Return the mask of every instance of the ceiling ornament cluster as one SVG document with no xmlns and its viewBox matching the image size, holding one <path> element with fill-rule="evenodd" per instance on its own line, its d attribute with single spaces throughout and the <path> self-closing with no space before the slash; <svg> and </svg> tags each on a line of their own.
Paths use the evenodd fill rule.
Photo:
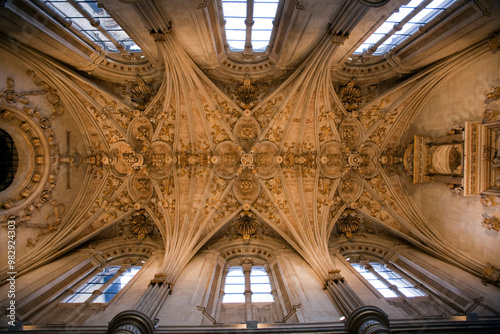
<svg viewBox="0 0 500 334">
<path fill-rule="evenodd" d="M 68 237 L 58 244 L 59 249 L 85 241 L 117 223 L 122 223 L 127 234 L 139 240 L 157 234 L 162 236 L 165 258 L 159 272 L 173 282 L 197 251 L 217 238 L 234 238 L 235 243 L 246 243 L 271 237 L 295 249 L 323 277 L 335 267 L 326 254 L 331 231 L 352 238 L 370 230 L 368 221 L 438 252 L 448 247 L 437 240 L 431 245 L 412 223 L 426 226 L 423 218 L 414 213 L 398 183 L 385 171 L 399 171 L 402 161 L 402 149 L 393 145 L 402 137 L 399 128 L 405 129 L 413 111 L 412 98 L 426 89 L 429 79 L 425 77 L 381 93 L 380 87 L 359 84 L 354 81 L 331 82 L 330 57 L 338 46 L 328 41 L 288 80 L 269 93 L 270 87 L 247 78 L 233 86 L 227 96 L 199 70 L 174 39 L 166 36 L 157 45 L 164 58 L 165 75 L 160 90 L 156 91 L 155 85 L 139 78 L 128 87 L 121 101 L 94 84 L 87 83 L 84 78 L 67 80 L 68 86 L 76 92 L 87 121 L 91 146 L 83 160 L 99 186 L 83 191 L 90 194 L 86 203 L 80 202 L 81 213 L 76 221 L 67 223 Z M 47 251 L 33 259 L 48 255 Z"/>
<path fill-rule="evenodd" d="M 28 71 L 27 75 L 32 79 L 34 85 L 43 88 L 39 90 L 17 91 L 15 87 L 15 82 L 13 78 L 6 78 L 6 87 L 0 91 L 0 102 L 4 104 L 0 111 L 1 127 L 12 136 L 19 152 L 21 152 L 19 164 L 23 166 L 17 173 L 12 184 L 2 192 L 0 207 L 5 218 L 14 219 L 21 225 L 39 229 L 37 236 L 33 238 L 28 238 L 27 245 L 32 247 L 41 236 L 57 230 L 66 206 L 53 197 L 53 193 L 62 164 L 69 164 L 68 167 L 79 165 L 79 156 L 72 157 L 61 152 L 58 139 L 54 130 L 54 120 L 64 114 L 64 107 L 61 102 L 57 91 L 44 81 L 40 80 L 33 71 Z M 47 110 L 33 106 L 32 97 L 43 95 L 51 108 Z M 36 212 L 41 212 L 43 223 L 32 221 L 32 215 Z"/>
</svg>

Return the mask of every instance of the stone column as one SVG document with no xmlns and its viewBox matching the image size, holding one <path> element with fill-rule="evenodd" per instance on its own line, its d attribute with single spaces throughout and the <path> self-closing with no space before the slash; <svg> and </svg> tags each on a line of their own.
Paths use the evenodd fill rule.
<svg viewBox="0 0 500 334">
<path fill-rule="evenodd" d="M 155 274 L 154 278 L 151 281 L 146 292 L 143 295 L 134 308 L 136 310 L 146 315 L 151 319 L 155 318 L 164 302 L 168 296 L 171 292 L 172 284 L 166 280 L 166 274 Z"/>
<path fill-rule="evenodd" d="M 217 299 L 217 304 L 216 311 L 214 315 L 215 319 L 220 322 L 220 320 L 222 313 L 222 303 L 225 293 L 224 289 L 225 287 L 226 279 L 228 272 L 229 268 L 230 267 L 226 264 L 223 270 L 220 287 L 218 301 Z"/>
<path fill-rule="evenodd" d="M 245 297 L 245 317 L 246 321 L 250 321 L 253 320 L 251 294 L 252 296 L 250 277 L 252 267 L 252 263 L 247 259 L 246 258 L 242 264 L 242 266 L 245 278 L 245 289 L 244 293 Z"/>
<path fill-rule="evenodd" d="M 386 334 L 391 333 L 389 326 L 389 321 L 387 315 L 380 309 L 376 307 L 372 306 L 363 306 L 353 311 L 348 317 L 345 324 L 350 334 Z"/>
<path fill-rule="evenodd" d="M 142 313 L 134 310 L 128 310 L 119 313 L 112 319 L 108 326 L 107 334 L 153 334 L 155 330 L 155 326 L 149 317 Z"/>
<path fill-rule="evenodd" d="M 265 268 L 270 282 L 271 288 L 271 293 L 273 297 L 275 308 L 277 319 L 280 320 L 284 318 L 284 317 L 279 300 L 275 284 L 273 277 L 271 268 L 266 263 Z"/>
<path fill-rule="evenodd" d="M 347 316 L 359 307 L 363 306 L 362 302 L 355 292 L 353 291 L 340 273 L 340 270 L 337 269 L 329 272 L 329 277 L 325 283 L 325 289 L 329 291 L 344 316 Z"/>
</svg>

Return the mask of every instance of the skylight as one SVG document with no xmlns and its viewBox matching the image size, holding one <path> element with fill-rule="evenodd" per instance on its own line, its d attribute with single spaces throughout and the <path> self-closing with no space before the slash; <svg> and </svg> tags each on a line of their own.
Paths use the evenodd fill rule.
<svg viewBox="0 0 500 334">
<path fill-rule="evenodd" d="M 140 48 L 107 12 L 94 0 L 76 0 L 72 1 L 50 0 L 45 3 L 50 6 L 62 15 L 71 20 L 73 26 L 79 30 L 106 51 L 113 52 L 127 51 L 136 52 L 141 52 Z"/>
<path fill-rule="evenodd" d="M 412 0 L 406 5 L 401 6 L 398 11 L 394 13 L 353 53 L 360 54 L 366 51 L 371 54 L 376 55 L 383 55 L 415 32 L 420 27 L 431 21 L 431 20 L 457 0 Z"/>
<path fill-rule="evenodd" d="M 279 0 L 222 0 L 222 5 L 225 22 L 226 40 L 231 51 L 235 51 L 252 50 L 256 52 L 264 52 L 267 48 L 269 44 L 274 26 L 273 21 L 276 15 Z M 246 25 L 245 21 L 249 23 L 253 21 L 253 25 Z"/>
</svg>

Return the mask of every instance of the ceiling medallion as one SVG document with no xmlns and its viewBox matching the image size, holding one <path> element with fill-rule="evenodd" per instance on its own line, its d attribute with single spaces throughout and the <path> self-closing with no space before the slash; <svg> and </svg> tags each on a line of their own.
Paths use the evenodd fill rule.
<svg viewBox="0 0 500 334">
<path fill-rule="evenodd" d="M 147 236 L 152 234 L 153 230 L 153 224 L 151 220 L 146 216 L 144 210 L 139 210 L 137 214 L 132 217 L 129 223 L 129 228 L 132 233 L 138 237 L 139 241 L 143 240 Z"/>
<path fill-rule="evenodd" d="M 254 159 L 253 158 L 253 152 L 249 152 L 251 153 L 243 153 L 241 156 L 240 161 L 243 166 L 248 168 L 252 168 L 253 166 Z"/>
<path fill-rule="evenodd" d="M 133 105 L 140 111 L 144 111 L 149 103 L 153 94 L 153 85 L 145 82 L 139 74 L 138 76 L 138 80 L 134 82 L 132 88 L 130 92 L 130 98 Z"/>
<path fill-rule="evenodd" d="M 340 98 L 342 103 L 347 111 L 350 112 L 358 109 L 363 101 L 364 97 L 362 92 L 359 87 L 355 86 L 353 81 L 351 80 L 346 85 L 341 88 L 340 94 Z"/>
<path fill-rule="evenodd" d="M 249 244 L 250 238 L 253 234 L 257 231 L 258 225 L 257 221 L 254 215 L 250 212 L 242 212 L 238 218 L 234 226 L 236 231 L 242 236 L 245 244 Z"/>
<path fill-rule="evenodd" d="M 338 231 L 346 236 L 348 240 L 352 241 L 352 236 L 360 230 L 360 224 L 359 217 L 357 217 L 356 211 L 351 209 L 347 209 L 341 216 L 337 224 Z"/>
<path fill-rule="evenodd" d="M 339 124 L 339 132 L 342 142 L 332 141 L 325 143 L 321 149 L 319 160 L 323 175 L 330 179 L 341 178 L 339 189 L 339 195 L 345 203 L 350 203 L 357 200 L 362 193 L 363 188 L 362 179 L 369 179 L 375 176 L 378 172 L 380 168 L 379 157 L 380 155 L 378 146 L 372 142 L 367 141 L 363 142 L 362 139 L 364 137 L 363 128 L 359 120 L 351 117 L 347 117 Z"/>
<path fill-rule="evenodd" d="M 246 109 L 248 110 L 254 107 L 257 103 L 257 89 L 255 85 L 251 83 L 250 78 L 247 74 L 242 84 L 237 85 L 236 90 L 236 98 L 237 96 L 236 102 L 242 109 Z"/>
<path fill-rule="evenodd" d="M 170 146 L 162 140 L 153 140 L 154 128 L 150 121 L 144 117 L 137 117 L 130 124 L 127 135 L 128 142 L 122 140 L 115 143 L 111 146 L 109 154 L 105 155 L 100 159 L 102 163 L 108 165 L 115 176 L 120 177 L 132 176 L 129 181 L 130 194 L 135 201 L 146 200 L 150 198 L 153 192 L 153 186 L 150 179 L 161 179 L 167 176 L 171 172 L 174 160 Z"/>
</svg>

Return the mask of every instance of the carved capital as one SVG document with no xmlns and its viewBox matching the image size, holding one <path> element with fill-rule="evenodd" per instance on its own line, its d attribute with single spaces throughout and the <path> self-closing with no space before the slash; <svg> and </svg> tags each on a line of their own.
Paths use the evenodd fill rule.
<svg viewBox="0 0 500 334">
<path fill-rule="evenodd" d="M 493 266 L 489 266 L 485 268 L 483 272 L 484 280 L 486 282 L 497 284 L 500 282 L 500 268 Z"/>
<path fill-rule="evenodd" d="M 153 321 L 149 317 L 142 313 L 134 310 L 128 310 L 119 313 L 110 322 L 108 327 L 107 334 L 129 333 L 140 334 L 151 334 L 155 331 L 155 327 Z"/>
<path fill-rule="evenodd" d="M 372 306 L 363 306 L 353 311 L 348 317 L 345 324 L 350 334 L 351 333 L 366 334 L 371 333 L 375 333 L 382 334 L 391 333 L 389 325 L 389 320 L 386 314 L 380 309 L 376 307 Z"/>
<path fill-rule="evenodd" d="M 153 286 L 156 284 L 166 284 L 171 285 L 171 282 L 167 281 L 166 274 L 160 273 L 156 274 L 155 274 L 154 278 L 150 281 L 150 286 L 153 285 Z"/>
<path fill-rule="evenodd" d="M 169 27 L 165 29 L 157 29 L 159 30 L 152 29 L 150 32 L 150 34 L 156 42 L 165 42 L 167 38 L 172 32 L 172 27 L 170 21 L 169 23 Z"/>
<path fill-rule="evenodd" d="M 328 280 L 331 280 L 335 282 L 341 280 L 345 279 L 344 278 L 341 274 L 341 270 L 340 269 L 337 269 L 329 271 L 328 276 L 329 276 Z"/>
</svg>

